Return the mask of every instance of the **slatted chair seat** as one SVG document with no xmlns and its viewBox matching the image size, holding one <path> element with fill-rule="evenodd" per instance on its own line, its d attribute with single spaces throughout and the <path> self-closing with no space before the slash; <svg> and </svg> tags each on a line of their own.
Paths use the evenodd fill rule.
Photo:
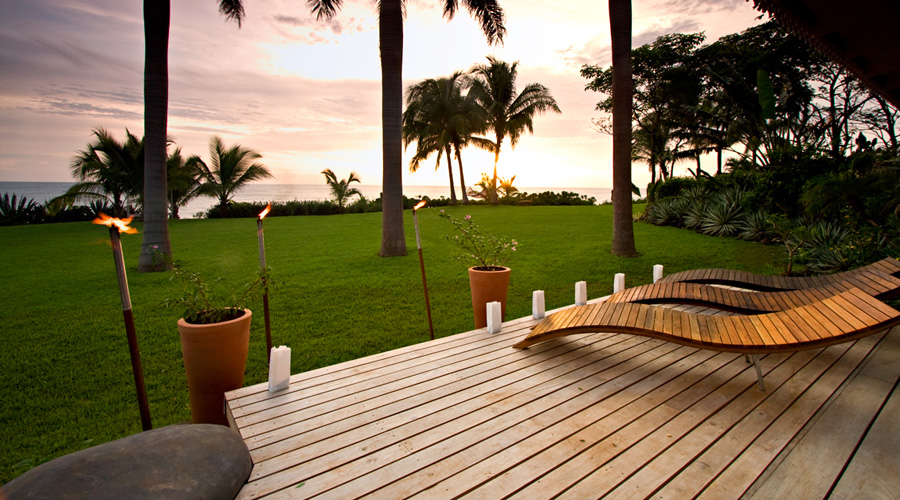
<svg viewBox="0 0 900 500">
<path fill-rule="evenodd" d="M 762 275 L 739 270 L 723 269 L 698 269 L 679 272 L 664 277 L 657 283 L 673 283 L 680 282 L 725 285 L 760 291 L 779 291 L 826 287 L 832 285 L 857 288 L 879 299 L 885 299 L 900 296 L 900 280 L 900 261 L 889 257 L 856 269 L 829 275 L 806 277 L 791 277 Z M 889 278 L 886 282 L 885 277 Z"/>
<path fill-rule="evenodd" d="M 760 380 L 760 389 L 764 388 L 757 355 L 817 348 L 853 340 L 885 330 L 900 323 L 900 312 L 859 289 L 853 288 L 821 300 L 781 311 L 750 315 L 707 315 L 678 311 L 667 307 L 630 302 L 604 302 L 572 307 L 548 316 L 534 327 L 530 333 L 513 347 L 523 349 L 542 342 L 572 334 L 609 332 L 641 335 L 698 348 L 752 355 Z"/>
<path fill-rule="evenodd" d="M 861 276 L 855 276 L 843 281 L 833 282 L 817 287 L 793 290 L 764 292 L 738 290 L 689 282 L 662 282 L 634 287 L 612 295 L 608 298 L 607 303 L 633 302 L 647 304 L 681 304 L 705 306 L 742 314 L 754 314 L 781 311 L 813 303 L 856 287 L 871 295 L 891 296 L 895 290 L 900 290 L 900 279 L 877 271 L 870 271 Z"/>
</svg>

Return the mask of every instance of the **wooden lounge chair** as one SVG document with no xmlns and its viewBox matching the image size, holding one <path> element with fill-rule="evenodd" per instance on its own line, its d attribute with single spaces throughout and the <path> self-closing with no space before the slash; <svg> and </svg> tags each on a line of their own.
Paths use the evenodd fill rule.
<svg viewBox="0 0 900 500">
<path fill-rule="evenodd" d="M 862 275 L 850 277 L 846 280 L 833 283 L 818 287 L 793 290 L 765 292 L 748 291 L 722 287 L 705 285 L 689 282 L 662 282 L 634 287 L 612 295 L 608 298 L 607 303 L 631 302 L 649 304 L 676 304 L 699 305 L 744 314 L 754 314 L 781 311 L 816 302 L 856 287 L 871 295 L 882 298 L 900 293 L 900 278 L 876 271 L 869 271 Z"/>
<path fill-rule="evenodd" d="M 844 284 L 846 286 L 853 286 L 877 298 L 885 299 L 900 295 L 900 288 L 889 286 L 885 287 L 882 278 L 885 274 L 895 278 L 900 278 L 900 261 L 889 257 L 873 263 L 853 270 L 828 275 L 808 277 L 792 277 L 761 275 L 743 271 L 724 269 L 699 269 L 680 272 L 663 277 L 658 283 L 688 282 L 692 283 L 725 285 L 760 291 L 773 291 L 794 290 Z"/>
<path fill-rule="evenodd" d="M 777 312 L 752 315 L 706 315 L 678 311 L 667 307 L 627 302 L 604 302 L 572 307 L 548 316 L 534 327 L 530 333 L 513 347 L 523 349 L 538 343 L 576 333 L 614 332 L 647 336 L 698 348 L 751 355 L 759 377 L 760 390 L 765 390 L 757 355 L 816 348 L 853 340 L 885 330 L 900 323 L 900 312 L 858 289 L 854 288 L 812 303 Z"/>
</svg>

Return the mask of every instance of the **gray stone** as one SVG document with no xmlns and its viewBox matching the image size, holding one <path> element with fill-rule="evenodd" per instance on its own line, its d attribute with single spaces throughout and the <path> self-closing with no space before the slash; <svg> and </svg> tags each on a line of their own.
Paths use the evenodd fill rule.
<svg viewBox="0 0 900 500">
<path fill-rule="evenodd" d="M 248 477 L 252 467 L 249 451 L 240 436 L 230 428 L 218 425 L 199 424 L 195 425 L 176 425 L 148 431 L 66 455 L 39 466 L 12 480 L 0 489 L 0 498 L 5 500 L 34 499 L 66 500 L 71 499 L 198 500 L 233 500 Z"/>
</svg>

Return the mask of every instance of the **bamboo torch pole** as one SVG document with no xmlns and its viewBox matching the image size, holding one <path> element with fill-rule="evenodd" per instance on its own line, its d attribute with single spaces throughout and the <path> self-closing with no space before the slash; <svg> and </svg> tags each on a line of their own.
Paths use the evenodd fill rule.
<svg viewBox="0 0 900 500">
<path fill-rule="evenodd" d="M 96 219 L 95 223 L 109 225 L 109 231 L 120 292 L 127 338 L 134 380 L 143 430 L 151 430 L 152 426 L 140 355 L 134 321 L 120 237 L 120 228 L 127 233 L 138 232 L 127 226 L 131 219 L 122 220 L 106 218 L 101 213 L 101 219 Z"/>
<path fill-rule="evenodd" d="M 426 204 L 425 200 L 421 200 L 413 209 L 413 215 L 416 237 L 416 241 L 421 271 L 426 307 L 428 321 L 431 340 L 435 340 L 431 313 L 430 308 L 430 302 L 426 278 L 419 228 L 417 214 L 417 210 L 421 208 Z"/>
</svg>

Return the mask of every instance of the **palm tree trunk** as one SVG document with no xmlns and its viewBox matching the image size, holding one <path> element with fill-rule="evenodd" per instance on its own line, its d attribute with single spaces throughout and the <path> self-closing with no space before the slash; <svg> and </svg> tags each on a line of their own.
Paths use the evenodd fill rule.
<svg viewBox="0 0 900 500">
<path fill-rule="evenodd" d="M 456 146 L 456 157 L 458 162 L 462 195 L 462 204 L 468 204 L 469 200 L 466 191 L 466 185 L 464 180 L 464 176 L 462 163 L 461 158 L 461 153 L 458 146 Z"/>
<path fill-rule="evenodd" d="M 631 189 L 631 147 L 632 133 L 631 126 L 633 85 L 631 63 L 632 21 L 631 0 L 609 0 L 609 8 L 612 48 L 612 104 L 613 126 L 613 224 L 612 255 L 630 257 L 637 255 L 634 240 Z"/>
<path fill-rule="evenodd" d="M 167 222 L 166 149 L 168 89 L 167 58 L 170 17 L 170 0 L 144 0 L 143 9 L 145 38 L 144 111 L 145 144 L 144 161 L 144 198 L 143 209 L 144 223 L 143 238 L 138 270 L 142 272 L 166 270 L 172 260 Z M 153 255 L 162 253 L 163 259 Z"/>
<path fill-rule="evenodd" d="M 451 146 L 447 145 L 445 149 L 448 166 L 450 188 L 451 200 L 451 205 L 457 205 L 458 201 L 456 196 L 453 176 L 452 169 L 451 150 Z"/>
<path fill-rule="evenodd" d="M 381 257 L 405 256 L 407 253 L 403 222 L 402 165 L 402 108 L 403 102 L 402 87 L 403 21 L 402 0 L 381 0 L 379 4 L 379 35 L 382 75 L 383 174 L 382 213 L 382 243 L 380 253 Z"/>
</svg>

